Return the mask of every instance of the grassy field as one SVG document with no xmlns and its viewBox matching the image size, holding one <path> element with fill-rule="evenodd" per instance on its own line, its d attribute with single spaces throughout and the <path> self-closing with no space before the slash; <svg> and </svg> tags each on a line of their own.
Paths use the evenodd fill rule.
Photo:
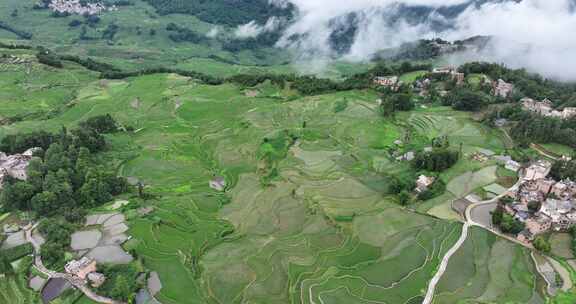
<svg viewBox="0 0 576 304">
<path fill-rule="evenodd" d="M 435 136 L 448 134 L 452 146 L 467 145 L 467 153 L 479 147 L 499 151 L 502 144 L 498 137 L 470 119 L 469 115 L 441 107 L 400 114 L 395 120 L 382 118 L 377 109 L 377 93 L 370 91 L 352 91 L 305 97 L 267 83 L 251 89 L 259 93 L 254 97 L 243 88 L 228 84 L 216 86 L 203 85 L 192 79 L 170 74 L 158 74 L 119 80 L 100 80 L 93 74 L 71 64 L 64 72 L 36 64 L 31 57 L 31 67 L 52 85 L 46 85 L 23 70 L 15 70 L 10 77 L 0 75 L 4 108 L 0 106 L 0 116 L 20 119 L 0 127 L 0 135 L 38 130 L 57 131 L 63 125 L 70 127 L 91 116 L 110 113 L 123 125 L 137 131 L 108 135 L 109 149 L 104 156 L 117 164 L 121 175 L 139 178 L 155 198 L 147 202 L 156 209 L 149 217 L 129 219 L 131 244 L 147 268 L 158 272 L 163 286 L 158 298 L 163 304 L 222 303 L 372 303 L 385 300 L 389 303 L 416 303 L 420 300 L 443 255 L 458 238 L 461 226 L 458 222 L 441 220 L 436 217 L 451 219 L 446 203 L 472 189 L 492 183 L 496 176 L 496 167 L 490 163 L 473 164 L 465 158 L 441 176 L 447 182 L 449 192 L 432 202 L 424 202 L 418 210 L 432 213 L 435 217 L 410 211 L 398 206 L 395 198 L 386 194 L 389 176 L 412 170 L 408 164 L 394 161 L 386 150 L 396 140 L 413 133 L 414 147 L 423 147 Z M 530 266 L 522 261 L 523 251 L 495 241 L 475 231 L 476 239 L 493 247 L 494 254 L 513 253 L 514 260 L 504 265 L 515 277 L 505 283 L 525 293 Z M 275 174 L 270 176 L 261 154 L 263 143 L 278 138 L 279 134 L 288 134 L 298 138 L 294 144 L 283 146 L 274 161 Z M 225 176 L 229 191 L 221 194 L 209 188 L 208 183 L 215 175 Z M 524 299 L 518 295 L 503 295 L 495 282 L 483 299 Z M 487 249 L 474 247 L 470 244 L 483 273 L 495 272 L 480 256 Z M 29 89 L 25 99 L 17 98 L 32 85 L 42 86 L 38 93 Z M 335 110 L 345 100 L 346 108 Z"/>
<path fill-rule="evenodd" d="M 288 64 L 290 57 L 289 52 L 276 48 L 265 47 L 235 52 L 228 51 L 223 47 L 225 42 L 234 38 L 235 27 L 203 22 L 194 16 L 182 14 L 159 15 L 153 7 L 141 0 L 132 0 L 130 6 L 122 6 L 116 11 L 101 13 L 99 22 L 86 26 L 82 25 L 74 27 L 68 25 L 73 21 L 85 22 L 82 16 L 74 15 L 54 18 L 49 10 L 31 9 L 37 0 L 5 0 L 0 3 L 0 20 L 13 28 L 32 34 L 32 40 L 23 40 L 13 33 L 0 28 L 0 42 L 10 43 L 40 45 L 61 53 L 93 58 L 97 60 L 113 64 L 127 70 L 135 70 L 150 67 L 163 66 L 201 72 L 218 76 L 228 76 L 241 73 L 292 73 L 301 71 L 316 72 L 310 70 L 310 66 L 295 67 Z M 372 65 L 346 62 L 337 62 L 324 69 L 326 76 L 337 78 L 354 73 L 366 70 Z M 187 29 L 202 39 L 194 42 L 182 41 L 176 42 L 169 38 L 172 32 L 167 30 L 167 26 L 172 23 Z M 102 37 L 110 26 L 118 28 L 112 39 Z M 217 28 L 222 37 L 216 39 L 208 38 L 207 34 Z M 86 39 L 80 39 L 84 27 Z M 18 14 L 12 15 L 16 9 Z"/>
</svg>

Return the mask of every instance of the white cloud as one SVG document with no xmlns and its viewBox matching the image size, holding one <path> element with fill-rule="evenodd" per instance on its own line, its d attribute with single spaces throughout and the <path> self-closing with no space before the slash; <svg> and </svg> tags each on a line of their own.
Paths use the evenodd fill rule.
<svg viewBox="0 0 576 304">
<path fill-rule="evenodd" d="M 488 35 L 496 37 L 489 52 L 481 54 L 485 59 L 504 62 L 513 67 L 524 67 L 547 76 L 565 80 L 576 80 L 576 37 L 573 33 L 576 28 L 576 13 L 572 10 L 573 2 L 569 0 L 526 0 L 518 3 L 514 2 L 485 5 L 479 9 L 469 9 L 457 18 L 457 30 L 447 36 L 452 37 L 463 37 L 475 34 Z"/>
<path fill-rule="evenodd" d="M 298 8 L 296 19 L 286 30 L 278 46 L 293 49 L 300 60 L 318 59 L 323 62 L 335 55 L 329 44 L 331 34 L 346 20 L 344 16 L 353 13 L 357 15 L 358 29 L 350 50 L 344 57 L 351 60 L 365 60 L 381 49 L 397 46 L 404 42 L 435 36 L 450 39 L 460 39 L 478 35 L 488 35 L 496 37 L 490 51 L 480 55 L 482 59 L 505 63 L 514 67 L 524 67 L 551 77 L 567 80 L 576 80 L 576 37 L 573 33 L 576 28 L 576 17 L 573 0 L 546 0 L 496 1 L 478 6 L 471 6 L 452 21 L 434 11 L 447 6 L 468 3 L 472 0 L 355 0 L 347 1 L 327 0 L 270 0 L 279 5 L 289 1 Z M 402 6 L 425 6 L 433 9 L 426 21 L 418 24 L 410 24 L 400 19 L 394 19 L 395 15 Z M 454 29 L 441 33 L 434 33 L 431 28 L 431 23 L 438 22 L 452 22 Z"/>
<path fill-rule="evenodd" d="M 210 29 L 210 31 L 205 35 L 210 38 L 214 38 L 218 36 L 219 35 L 221 31 L 220 27 L 216 26 L 214 26 L 214 27 Z"/>
<path fill-rule="evenodd" d="M 279 29 L 285 20 L 279 17 L 271 16 L 264 25 L 259 25 L 256 21 L 252 21 L 246 24 L 238 26 L 234 33 L 236 37 L 241 39 L 250 38 L 254 38 L 265 32 L 272 32 Z"/>
</svg>

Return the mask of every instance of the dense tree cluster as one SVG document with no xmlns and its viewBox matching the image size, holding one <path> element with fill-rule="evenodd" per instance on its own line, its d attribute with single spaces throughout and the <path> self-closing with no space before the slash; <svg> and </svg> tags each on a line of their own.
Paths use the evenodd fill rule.
<svg viewBox="0 0 576 304">
<path fill-rule="evenodd" d="M 550 172 L 550 176 L 556 180 L 561 180 L 568 179 L 576 181 L 576 160 L 561 160 L 554 163 Z"/>
<path fill-rule="evenodd" d="M 576 148 L 576 120 L 563 120 L 535 115 L 525 115 L 525 119 L 518 120 L 510 132 L 510 134 L 519 144 L 526 145 L 530 143 L 559 143 Z"/>
<path fill-rule="evenodd" d="M 435 182 L 425 191 L 422 192 L 418 194 L 418 199 L 424 201 L 437 197 L 443 194 L 446 190 L 446 184 L 441 179 L 437 178 L 436 178 Z"/>
<path fill-rule="evenodd" d="M 477 111 L 489 103 L 489 99 L 487 95 L 482 92 L 477 91 L 464 87 L 460 87 L 452 90 L 448 95 L 444 97 L 443 102 L 444 105 L 451 106 L 456 110 L 463 111 Z"/>
<path fill-rule="evenodd" d="M 381 98 L 380 111 L 386 116 L 392 115 L 397 111 L 409 111 L 414 109 L 415 105 L 412 99 L 412 95 L 405 93 L 400 93 L 398 94 L 389 94 Z"/>
<path fill-rule="evenodd" d="M 41 222 L 38 228 L 47 242 L 41 247 L 41 251 L 40 253 L 45 264 L 50 267 L 63 267 L 65 258 L 64 255 L 70 245 L 71 239 L 71 235 L 74 231 L 76 226 L 60 218 L 50 218 Z"/>
<path fill-rule="evenodd" d="M 9 49 L 18 49 L 29 50 L 35 48 L 32 46 L 26 45 L 8 44 L 1 42 L 0 43 L 0 48 Z"/>
<path fill-rule="evenodd" d="M 37 60 L 42 64 L 57 68 L 62 68 L 63 64 L 59 57 L 57 55 L 50 51 L 45 49 L 41 49 L 36 55 Z"/>
<path fill-rule="evenodd" d="M 184 27 L 182 27 L 174 23 L 169 23 L 166 28 L 167 31 L 170 32 L 169 37 L 172 41 L 179 43 L 180 42 L 190 42 L 195 44 L 199 44 L 208 40 L 208 39 L 205 35 L 196 33 L 194 31 Z"/>
<path fill-rule="evenodd" d="M 502 232 L 516 235 L 525 229 L 525 224 L 517 220 L 511 215 L 506 212 L 501 202 L 497 207 L 492 213 L 492 222 L 494 225 L 499 227 Z"/>
<path fill-rule="evenodd" d="M 45 132 L 40 132 L 24 135 L 11 135 L 4 138 L 0 144 L 4 151 L 17 152 L 37 146 L 36 142 L 47 148 L 44 152 L 38 153 L 29 163 L 27 181 L 21 181 L 10 178 L 6 179 L 3 190 L 0 196 L 0 205 L 7 210 L 33 211 L 40 216 L 51 216 L 57 214 L 63 214 L 69 221 L 75 221 L 82 217 L 84 208 L 91 208 L 108 201 L 115 195 L 122 193 L 127 189 L 127 182 L 122 178 L 118 178 L 112 170 L 98 165 L 91 154 L 105 149 L 104 133 L 108 133 L 115 129 L 115 122 L 111 117 L 106 116 L 92 118 L 81 124 L 79 128 L 69 132 L 63 128 L 60 134 L 51 135 Z"/>
<path fill-rule="evenodd" d="M 130 302 L 131 304 L 134 299 L 136 292 L 142 287 L 140 281 L 137 279 L 142 270 L 140 269 L 134 264 L 120 265 L 102 265 L 99 270 L 105 275 L 107 279 L 103 285 L 98 288 L 98 293 L 119 300 Z"/>
<path fill-rule="evenodd" d="M 412 162 L 413 167 L 418 170 L 424 170 L 434 172 L 440 172 L 450 168 L 458 161 L 459 157 L 459 152 L 451 151 L 447 149 L 434 149 L 433 151 L 427 152 L 421 152 L 417 154 L 415 158 Z"/>
<path fill-rule="evenodd" d="M 411 172 L 405 172 L 401 174 L 389 176 L 389 179 L 387 191 L 388 194 L 399 194 L 404 191 L 409 192 L 413 190 L 416 186 L 415 179 L 416 181 L 416 176 Z"/>
<path fill-rule="evenodd" d="M 120 194 L 128 190 L 128 184 L 125 179 L 117 176 L 113 169 L 99 163 L 93 154 L 103 150 L 106 146 L 103 134 L 117 131 L 117 124 L 109 114 L 90 118 L 80 123 L 78 128 L 70 131 L 63 128 L 59 134 L 52 134 L 42 131 L 29 134 L 5 136 L 0 143 L 0 150 L 16 153 L 35 147 L 41 147 L 43 151 L 37 151 L 29 164 L 27 171 L 28 177 L 26 181 L 17 180 L 9 177 L 5 179 L 0 197 L 0 204 L 5 211 L 29 211 L 40 217 L 49 217 L 41 223 L 39 229 L 48 241 L 42 248 L 41 254 L 48 265 L 63 266 L 64 253 L 69 246 L 70 236 L 74 229 L 74 223 L 82 222 L 86 214 L 86 210 L 100 205 L 111 200 L 114 195 Z"/>
<path fill-rule="evenodd" d="M 547 254 L 551 252 L 551 245 L 550 243 L 545 237 L 541 236 L 537 236 L 533 241 L 532 243 L 535 249 L 543 253 Z"/>
<path fill-rule="evenodd" d="M 503 118 L 514 122 L 510 131 L 510 134 L 516 142 L 522 146 L 526 146 L 532 143 L 560 143 L 571 147 L 576 148 L 576 119 L 563 120 L 556 118 L 546 117 L 525 111 L 520 104 L 516 104 L 498 108 L 494 110 L 485 117 L 485 121 L 492 126 L 498 118 Z"/>
<path fill-rule="evenodd" d="M 102 33 L 102 39 L 109 40 L 114 40 L 114 38 L 120 29 L 121 28 L 117 25 L 113 23 L 112 23 L 107 26 L 107 27 Z"/>
<path fill-rule="evenodd" d="M 384 58 L 390 57 L 394 60 L 429 60 L 446 54 L 446 50 L 450 50 L 452 52 L 460 51 L 464 50 L 464 46 L 457 44 L 451 44 L 450 42 L 439 39 L 428 40 L 427 38 L 413 42 L 408 42 L 403 44 L 396 50 L 392 56 L 386 53 L 380 55 Z"/>
<path fill-rule="evenodd" d="M 477 73 L 484 74 L 494 80 L 501 79 L 514 84 L 516 90 L 519 91 L 521 96 L 525 96 L 536 99 L 541 100 L 545 98 L 549 98 L 556 102 L 562 102 L 573 98 L 576 92 L 576 85 L 558 82 L 552 80 L 546 79 L 539 75 L 529 73 L 523 69 L 509 69 L 503 65 L 483 62 L 472 62 L 460 66 L 459 71 L 468 74 Z"/>
<path fill-rule="evenodd" d="M 254 50 L 269 47 L 273 47 L 280 38 L 280 32 L 276 31 L 259 34 L 257 37 L 250 37 L 242 39 L 233 39 L 224 41 L 222 48 L 227 51 L 235 53 L 245 50 Z"/>
<path fill-rule="evenodd" d="M 152 68 L 135 71 L 110 71 L 102 72 L 99 78 L 106 79 L 122 79 L 132 77 L 155 74 L 164 73 L 171 73 L 180 75 L 185 77 L 189 77 L 200 81 L 206 84 L 211 85 L 219 85 L 223 83 L 223 81 L 221 78 L 194 71 L 187 71 L 179 69 L 159 67 L 157 68 Z"/>
<path fill-rule="evenodd" d="M 247 23 L 253 21 L 263 24 L 268 20 L 270 16 L 285 17 L 290 18 L 293 8 L 291 4 L 284 8 L 273 4 L 266 0 L 246 0 L 222 1 L 185 0 L 144 0 L 156 9 L 160 15 L 178 13 L 194 15 L 201 20 L 207 22 L 214 24 L 223 24 L 231 26 L 235 26 Z"/>
<path fill-rule="evenodd" d="M 0 29 L 2 29 L 10 32 L 14 34 L 20 38 L 20 39 L 29 40 L 33 37 L 33 34 L 30 33 L 19 29 L 17 29 L 2 21 L 0 21 Z"/>
</svg>

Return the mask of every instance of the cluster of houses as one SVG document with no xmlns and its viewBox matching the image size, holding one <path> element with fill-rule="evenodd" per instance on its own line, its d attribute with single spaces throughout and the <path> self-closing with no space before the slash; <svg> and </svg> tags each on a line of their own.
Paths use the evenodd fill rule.
<svg viewBox="0 0 576 304">
<path fill-rule="evenodd" d="M 52 0 L 48 6 L 48 8 L 55 12 L 60 13 L 70 14 L 87 15 L 97 15 L 105 11 L 113 11 L 117 10 L 117 7 L 113 5 L 111 6 L 106 6 L 105 4 L 96 2 L 97 3 L 90 3 L 86 1 L 76 0 Z"/>
<path fill-rule="evenodd" d="M 402 86 L 403 82 L 399 80 L 399 76 L 378 76 L 380 77 L 375 77 L 373 81 L 374 83 L 375 84 L 380 86 L 389 88 L 393 91 L 398 91 L 401 86 Z"/>
<path fill-rule="evenodd" d="M 456 68 L 453 66 L 447 66 L 449 67 L 445 67 L 437 68 L 433 69 L 432 74 L 445 75 L 449 75 L 451 79 L 455 81 L 457 85 L 461 85 L 464 84 L 465 78 L 465 74 L 463 73 L 458 72 Z"/>
<path fill-rule="evenodd" d="M 84 284 L 90 282 L 92 287 L 96 288 L 102 285 L 105 281 L 105 276 L 101 273 L 97 272 L 97 264 L 95 260 L 87 257 L 84 257 L 78 260 L 73 260 L 69 262 L 65 266 L 65 271 L 76 278 L 82 280 Z"/>
<path fill-rule="evenodd" d="M 539 101 L 529 98 L 522 98 L 521 101 L 523 108 L 527 111 L 529 111 L 543 116 L 564 119 L 570 119 L 576 117 L 576 107 L 568 107 L 563 109 L 563 111 L 559 111 L 553 108 L 553 104 L 550 100 L 546 99 Z"/>
<path fill-rule="evenodd" d="M 515 201 L 511 204 L 504 205 L 504 210 L 508 213 L 514 216 L 515 219 L 525 224 L 525 230 L 517 235 L 518 240 L 527 243 L 534 239 L 536 235 L 549 231 L 564 231 L 576 225 L 576 182 L 569 180 L 556 181 L 548 176 L 551 166 L 550 162 L 544 161 L 538 161 L 525 169 L 523 181 L 518 190 L 508 194 Z"/>
<path fill-rule="evenodd" d="M 465 73 L 458 72 L 455 66 L 445 66 L 447 67 L 434 68 L 431 73 L 434 75 L 446 75 L 459 86 L 464 84 L 466 77 Z M 514 90 L 514 85 L 505 81 L 501 78 L 490 83 L 492 90 L 491 89 L 493 95 L 498 97 L 507 98 L 511 96 Z M 376 85 L 389 88 L 393 91 L 397 91 L 403 84 L 403 82 L 399 80 L 399 76 L 381 76 L 375 77 L 373 81 Z M 427 90 L 431 84 L 431 80 L 427 78 L 422 80 L 416 80 L 412 85 L 413 89 L 419 92 L 421 96 L 427 95 Z M 489 81 L 488 78 L 484 75 L 483 82 Z M 442 91 L 440 95 L 446 95 L 447 91 Z"/>
<path fill-rule="evenodd" d="M 38 148 L 32 148 L 21 154 L 8 155 L 4 152 L 0 152 L 0 190 L 4 181 L 8 176 L 21 180 L 27 180 L 27 169 L 30 162 L 33 156 L 34 152 L 38 150 Z"/>
</svg>

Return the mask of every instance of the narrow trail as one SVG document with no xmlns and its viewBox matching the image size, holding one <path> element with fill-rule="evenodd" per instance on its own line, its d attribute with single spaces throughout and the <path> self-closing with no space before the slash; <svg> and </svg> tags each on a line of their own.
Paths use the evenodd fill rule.
<svg viewBox="0 0 576 304">
<path fill-rule="evenodd" d="M 537 144 L 532 143 L 531 145 L 530 143 L 530 147 L 535 150 L 540 154 L 543 156 L 547 157 L 554 160 L 558 160 L 560 158 L 556 156 L 549 153 L 552 153 L 548 151 L 547 151 L 541 146 Z"/>
<path fill-rule="evenodd" d="M 465 219 L 463 226 L 461 235 L 457 242 L 450 248 L 443 258 L 436 273 L 429 283 L 426 295 L 422 303 L 423 304 L 432 304 L 436 286 L 446 270 L 450 259 L 463 244 L 467 238 L 469 228 L 473 226 L 478 226 L 509 240 L 517 243 L 521 243 L 519 241 L 508 236 L 502 234 L 489 227 L 480 224 L 473 221 L 471 214 L 474 208 L 481 205 L 494 203 L 511 191 L 515 191 L 523 181 L 522 175 L 518 182 L 506 191 L 494 198 L 489 200 L 471 204 L 467 208 L 464 215 Z M 522 244 L 520 245 L 526 246 L 526 244 Z"/>
<path fill-rule="evenodd" d="M 451 247 L 443 258 L 441 262 L 438 270 L 434 276 L 431 280 L 428 286 L 427 292 L 422 304 L 431 304 L 435 293 L 436 286 L 445 272 L 447 268 L 450 259 L 456 252 L 464 243 L 467 238 L 468 234 L 468 230 L 470 226 L 470 222 L 466 222 L 463 226 L 461 235 L 457 242 Z"/>
</svg>

